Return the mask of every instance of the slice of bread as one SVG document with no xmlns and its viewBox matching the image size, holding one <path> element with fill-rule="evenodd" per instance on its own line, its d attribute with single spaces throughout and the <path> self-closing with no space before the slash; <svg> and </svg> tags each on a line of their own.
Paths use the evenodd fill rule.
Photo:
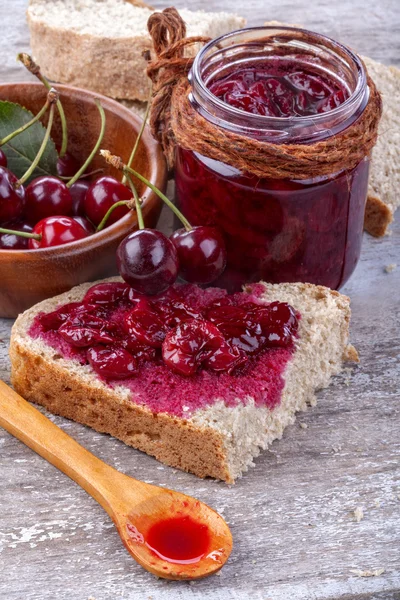
<svg viewBox="0 0 400 600">
<path fill-rule="evenodd" d="M 395 211 L 400 204 L 400 105 L 399 101 L 400 95 L 400 70 L 393 66 L 385 66 L 367 57 L 363 57 L 369 73 L 377 86 L 383 98 L 383 113 L 380 124 L 377 143 L 373 150 L 370 172 L 369 189 L 364 225 L 366 230 L 375 237 L 383 236 L 392 220 Z"/>
<path fill-rule="evenodd" d="M 134 447 L 154 456 L 163 463 L 204 477 L 209 476 L 231 483 L 251 465 L 254 458 L 274 440 L 281 437 L 285 427 L 294 422 L 296 412 L 306 410 L 308 404 L 314 405 L 316 401 L 315 391 L 328 386 L 331 376 L 340 372 L 344 360 L 357 360 L 357 352 L 348 342 L 350 313 L 349 298 L 322 286 L 298 283 L 294 284 L 263 284 L 262 300 L 288 302 L 301 313 L 296 350 L 283 371 L 284 385 L 280 404 L 271 410 L 265 406 L 256 405 L 252 397 L 238 398 L 236 406 L 227 406 L 222 398 L 216 398 L 214 402 L 181 418 L 162 412 L 157 413 L 134 401 L 131 391 L 122 382 L 118 387 L 112 388 L 100 380 L 90 367 L 64 358 L 39 338 L 34 339 L 27 334 L 36 315 L 42 312 L 50 312 L 66 302 L 81 300 L 91 284 L 83 284 L 66 293 L 38 304 L 19 316 L 13 327 L 10 348 L 12 371 L 11 377 L 15 390 L 29 400 L 42 405 L 52 412 L 85 424 L 100 432 L 107 432 Z"/>
<path fill-rule="evenodd" d="M 27 18 L 31 36 L 30 43 L 34 59 L 40 66 L 43 73 L 52 80 L 85 88 L 119 99 L 146 100 L 149 94 L 149 83 L 145 72 L 147 64 L 142 53 L 153 48 L 147 29 L 147 21 L 153 11 L 138 0 L 131 2 L 124 0 L 30 0 L 27 12 Z M 199 35 L 213 38 L 244 26 L 246 20 L 233 14 L 196 12 L 181 8 L 180 13 L 187 26 L 187 36 Z M 194 46 L 191 51 L 197 52 Z"/>
</svg>

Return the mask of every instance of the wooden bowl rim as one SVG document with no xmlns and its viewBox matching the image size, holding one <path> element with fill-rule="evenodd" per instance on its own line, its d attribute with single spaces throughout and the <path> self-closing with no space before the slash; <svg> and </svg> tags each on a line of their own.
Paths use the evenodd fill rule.
<svg viewBox="0 0 400 600">
<path fill-rule="evenodd" d="M 70 243 L 49 248 L 7 250 L 9 249 L 0 249 L 0 255 L 3 260 L 7 258 L 16 259 L 26 255 L 40 257 L 53 256 L 61 257 L 81 251 L 88 251 L 109 243 L 132 231 L 138 223 L 135 211 L 129 213 L 105 229 L 82 239 Z M 84 95 L 94 99 L 99 99 L 103 107 L 113 112 L 120 118 L 130 123 L 133 127 L 134 131 L 138 134 L 143 121 L 138 115 L 112 98 L 81 88 L 64 84 L 54 84 L 57 90 L 65 93 L 73 96 Z M 160 145 L 151 134 L 150 128 L 146 124 L 141 140 L 146 148 L 146 152 L 150 159 L 150 174 L 149 181 L 161 191 L 165 190 L 167 179 L 167 167 L 165 158 Z M 9 89 L 21 86 L 32 89 L 44 86 L 39 82 L 13 82 L 0 84 L 0 92 Z M 143 202 L 142 206 L 144 211 L 156 201 L 161 201 L 158 196 L 147 186 L 141 197 Z"/>
</svg>

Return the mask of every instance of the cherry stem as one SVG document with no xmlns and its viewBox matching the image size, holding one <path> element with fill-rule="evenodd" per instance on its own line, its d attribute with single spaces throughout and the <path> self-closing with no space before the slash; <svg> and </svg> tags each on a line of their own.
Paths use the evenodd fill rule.
<svg viewBox="0 0 400 600">
<path fill-rule="evenodd" d="M 39 65 L 38 65 L 33 61 L 32 57 L 25 53 L 19 53 L 16 58 L 26 67 L 28 71 L 34 75 L 42 82 L 46 89 L 50 91 L 51 86 L 46 77 L 41 73 Z M 67 150 L 68 142 L 68 137 L 67 124 L 64 110 L 61 102 L 58 98 L 57 103 L 57 108 L 60 116 L 62 132 L 62 141 L 61 148 L 59 154 L 60 158 L 64 156 Z"/>
<path fill-rule="evenodd" d="M 187 231 L 193 230 L 189 222 L 174 204 L 155 186 L 147 179 L 138 172 L 124 164 L 120 157 L 113 155 L 107 150 L 100 150 L 100 153 L 107 162 L 119 170 L 123 171 L 127 175 L 129 174 L 134 176 L 142 182 L 161 198 L 166 205 L 170 208 L 182 223 Z"/>
<path fill-rule="evenodd" d="M 0 147 L 4 145 L 10 141 L 16 136 L 28 129 L 32 125 L 40 119 L 49 107 L 50 103 L 49 99 L 47 99 L 41 110 L 28 122 L 16 130 L 0 140 Z"/>
<path fill-rule="evenodd" d="M 48 95 L 49 101 L 51 104 L 49 118 L 47 126 L 45 135 L 43 139 L 42 143 L 36 156 L 29 168 L 25 173 L 18 181 L 15 185 L 15 188 L 19 188 L 30 178 L 37 166 L 44 152 L 48 142 L 53 124 L 55 105 L 57 101 L 58 96 L 58 92 L 52 87 Z"/>
<path fill-rule="evenodd" d="M 150 110 L 151 106 L 151 101 L 152 95 L 150 91 L 147 107 L 139 133 L 137 137 L 133 148 L 131 154 L 127 163 L 127 167 L 130 167 L 133 161 L 137 151 L 142 136 L 144 131 Z M 122 183 L 125 184 L 127 179 L 125 172 L 122 179 Z"/>
<path fill-rule="evenodd" d="M 187 231 L 191 231 L 192 227 L 188 220 L 184 216 L 181 212 L 161 191 L 142 175 L 130 167 L 126 166 L 123 168 L 124 173 L 128 173 L 136 177 L 146 185 L 162 199 L 165 204 L 169 207 L 178 218 L 184 226 Z"/>
<path fill-rule="evenodd" d="M 4 228 L 0 228 L 0 234 L 6 234 L 15 235 L 21 237 L 32 239 L 39 241 L 43 238 L 40 234 L 36 234 L 14 230 Z"/>
<path fill-rule="evenodd" d="M 126 178 L 133 194 L 135 201 L 135 205 L 138 221 L 139 228 L 140 230 L 145 229 L 145 226 L 141 204 L 136 187 L 135 187 L 131 178 L 127 173 Z"/>
<path fill-rule="evenodd" d="M 115 203 L 110 207 L 99 224 L 96 229 L 96 233 L 102 230 L 105 226 L 109 218 L 109 217 L 115 209 L 121 206 L 126 206 L 130 204 L 130 201 L 124 200 Z"/>
<path fill-rule="evenodd" d="M 101 120 L 101 127 L 98 139 L 92 151 L 82 166 L 77 172 L 69 181 L 66 185 L 69 188 L 77 181 L 87 168 L 97 153 L 104 136 L 105 129 L 106 123 L 106 119 L 104 110 L 98 98 L 97 97 L 94 101 L 99 111 Z"/>
</svg>

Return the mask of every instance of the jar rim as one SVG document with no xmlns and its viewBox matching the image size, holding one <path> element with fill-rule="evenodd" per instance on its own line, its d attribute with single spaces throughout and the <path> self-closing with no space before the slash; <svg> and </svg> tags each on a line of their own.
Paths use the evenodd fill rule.
<svg viewBox="0 0 400 600">
<path fill-rule="evenodd" d="M 364 109 L 368 90 L 366 71 L 361 60 L 351 49 L 330 37 L 303 28 L 275 25 L 254 27 L 237 30 L 223 35 L 208 42 L 198 53 L 195 58 L 188 77 L 192 87 L 190 94 L 191 103 L 201 108 L 201 113 L 215 123 L 223 127 L 225 119 L 213 116 L 206 107 L 209 106 L 234 120 L 246 118 L 251 124 L 251 128 L 282 131 L 286 128 L 304 127 L 308 123 L 319 128 L 330 119 L 334 119 L 341 124 L 340 131 L 348 125 L 346 121 L 357 112 L 364 100 Z M 356 87 L 350 91 L 349 97 L 337 107 L 327 112 L 304 116 L 279 117 L 249 113 L 233 106 L 225 102 L 213 94 L 204 82 L 201 70 L 202 62 L 210 49 L 239 36 L 259 33 L 261 42 L 261 35 L 272 31 L 283 32 L 295 32 L 314 38 L 315 44 L 321 42 L 326 44 L 326 48 L 336 53 L 338 57 L 347 56 L 357 73 Z M 231 44 L 228 48 L 233 48 L 236 44 Z M 258 41 L 255 37 L 253 41 Z"/>
</svg>

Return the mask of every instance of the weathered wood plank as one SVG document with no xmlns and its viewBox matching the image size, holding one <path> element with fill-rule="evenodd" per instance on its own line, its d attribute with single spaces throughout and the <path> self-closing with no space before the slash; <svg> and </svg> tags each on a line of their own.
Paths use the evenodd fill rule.
<svg viewBox="0 0 400 600">
<path fill-rule="evenodd" d="M 101 508 L 76 485 L 6 433 L 0 431 L 0 464 L 2 483 L 0 494 L 0 549 L 2 569 L 0 597 L 10 600 L 114 599 L 195 600 L 267 600 L 400 599 L 400 523 L 399 438 L 400 272 L 400 223 L 398 219 L 391 236 L 379 241 L 365 235 L 362 259 L 345 292 L 351 296 L 353 308 L 352 337 L 361 354 L 361 364 L 335 380 L 333 386 L 319 395 L 319 406 L 300 416 L 298 423 L 287 430 L 283 439 L 257 459 L 255 468 L 233 487 L 212 481 L 204 481 L 166 467 L 119 442 L 61 418 L 50 417 L 96 455 L 126 473 L 197 496 L 223 513 L 231 525 L 235 542 L 233 556 L 219 576 L 190 585 L 156 580 L 135 564 L 120 544 L 120 539 Z M 249 0 L 244 6 L 224 0 L 181 0 L 176 5 L 216 10 L 233 9 L 248 16 L 251 26 L 270 18 L 300 23 L 343 40 L 361 52 L 388 63 L 399 63 L 400 47 L 398 3 L 393 0 L 377 3 L 372 0 L 295 2 L 284 1 L 277 5 L 261 0 Z M 1 1 L 2 22 L 0 81 L 28 78 L 14 62 L 17 51 L 28 48 L 28 34 L 24 20 L 24 0 Z M 11 322 L 0 319 L 0 377 L 9 381 L 7 347 Z M 359 577 L 350 570 L 375 570 L 383 567 L 386 571 L 378 577 Z M 365 517 L 357 524 L 353 511 L 360 506 Z M 383 267 L 396 262 L 399 268 L 388 275 Z"/>
</svg>

